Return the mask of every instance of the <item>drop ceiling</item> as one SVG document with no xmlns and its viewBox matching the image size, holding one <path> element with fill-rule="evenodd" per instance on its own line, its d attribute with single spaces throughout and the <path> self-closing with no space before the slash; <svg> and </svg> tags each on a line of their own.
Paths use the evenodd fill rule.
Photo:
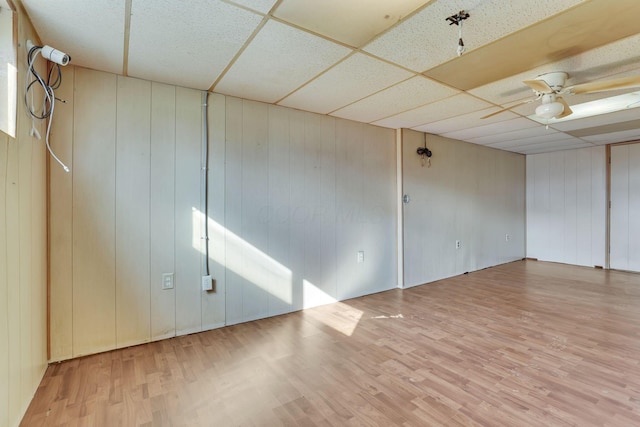
<svg viewBox="0 0 640 427">
<path fill-rule="evenodd" d="M 42 41 L 70 54 L 74 65 L 266 102 L 392 128 L 408 128 L 524 154 L 539 153 L 640 139 L 640 102 L 630 105 L 622 111 L 545 125 L 531 119 L 538 102 L 525 104 L 486 119 L 480 118 L 504 107 L 511 107 L 535 95 L 521 82 L 551 71 L 566 71 L 569 75 L 568 85 L 640 74 L 640 0 L 405 0 L 401 1 L 379 0 L 56 0 L 21 0 Z M 636 91 L 640 101 L 640 87 L 631 89 L 564 97 L 572 105 Z M 463 10 L 471 14 L 461 27 L 466 52 L 461 56 L 456 55 L 460 27 L 448 24 L 446 18 Z"/>
</svg>

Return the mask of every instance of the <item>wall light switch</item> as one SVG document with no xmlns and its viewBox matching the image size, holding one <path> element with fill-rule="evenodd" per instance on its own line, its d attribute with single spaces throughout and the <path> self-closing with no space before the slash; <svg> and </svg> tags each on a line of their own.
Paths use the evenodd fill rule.
<svg viewBox="0 0 640 427">
<path fill-rule="evenodd" d="M 461 242 L 460 240 L 456 240 L 455 245 L 456 249 L 460 249 L 461 247 Z"/>
<path fill-rule="evenodd" d="M 357 254 L 357 263 L 363 263 L 364 261 L 364 251 L 358 251 Z"/>
<path fill-rule="evenodd" d="M 172 273 L 163 273 L 162 276 L 162 288 L 163 290 L 172 289 L 174 288 L 174 274 Z"/>
<path fill-rule="evenodd" d="M 202 290 L 205 291 L 209 291 L 213 290 L 213 283 L 212 276 L 210 275 L 204 275 L 206 276 L 202 276 Z"/>
</svg>

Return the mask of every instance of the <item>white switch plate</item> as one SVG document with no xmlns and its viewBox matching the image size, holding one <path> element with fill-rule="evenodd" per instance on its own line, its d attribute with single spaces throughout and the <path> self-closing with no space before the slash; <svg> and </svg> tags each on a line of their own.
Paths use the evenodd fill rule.
<svg viewBox="0 0 640 427">
<path fill-rule="evenodd" d="M 507 234 L 505 236 L 505 240 L 507 243 L 510 239 L 510 236 L 511 235 Z"/>
<path fill-rule="evenodd" d="M 461 247 L 461 242 L 460 240 L 456 240 L 455 246 L 456 244 L 456 249 L 460 249 Z"/>
<path fill-rule="evenodd" d="M 172 273 L 163 273 L 162 276 L 162 288 L 163 290 L 172 289 L 174 288 L 174 274 Z"/>
<path fill-rule="evenodd" d="M 212 276 L 210 275 L 204 275 L 206 276 L 202 276 L 202 290 L 205 291 L 209 291 L 213 290 L 213 285 Z"/>
<path fill-rule="evenodd" d="M 363 263 L 364 261 L 364 251 L 358 251 L 357 256 L 357 263 Z"/>
</svg>

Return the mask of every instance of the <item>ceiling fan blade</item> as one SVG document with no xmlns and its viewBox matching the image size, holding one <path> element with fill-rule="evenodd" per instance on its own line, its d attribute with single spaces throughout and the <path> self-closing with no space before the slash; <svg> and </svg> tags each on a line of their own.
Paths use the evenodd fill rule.
<svg viewBox="0 0 640 427">
<path fill-rule="evenodd" d="M 537 93 L 542 93 L 547 94 L 554 93 L 554 91 L 545 81 L 537 79 L 538 80 L 528 80 L 522 81 Z"/>
<path fill-rule="evenodd" d="M 562 93 L 579 94 L 590 93 L 613 90 L 637 87 L 640 87 L 640 75 L 635 76 L 625 77 L 622 78 L 586 83 L 568 87 L 563 90 Z"/>
<path fill-rule="evenodd" d="M 505 112 L 522 105 L 533 102 L 539 98 L 533 98 L 521 102 L 509 107 L 497 111 L 484 116 L 479 119 L 485 119 L 496 115 Z"/>
<path fill-rule="evenodd" d="M 558 96 L 555 100 L 559 102 L 564 105 L 564 109 L 562 113 L 555 118 L 558 119 L 571 115 L 573 112 L 568 104 L 563 98 Z"/>
</svg>

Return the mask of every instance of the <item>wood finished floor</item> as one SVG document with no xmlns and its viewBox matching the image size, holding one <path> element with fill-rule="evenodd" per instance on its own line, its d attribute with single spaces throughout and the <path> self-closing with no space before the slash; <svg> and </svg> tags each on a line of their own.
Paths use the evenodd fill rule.
<svg viewBox="0 0 640 427">
<path fill-rule="evenodd" d="M 50 366 L 23 421 L 23 426 L 282 426 L 606 426 L 640 426 L 640 275 L 524 260 L 406 290 L 394 290 L 287 315 L 82 358 Z"/>
</svg>

